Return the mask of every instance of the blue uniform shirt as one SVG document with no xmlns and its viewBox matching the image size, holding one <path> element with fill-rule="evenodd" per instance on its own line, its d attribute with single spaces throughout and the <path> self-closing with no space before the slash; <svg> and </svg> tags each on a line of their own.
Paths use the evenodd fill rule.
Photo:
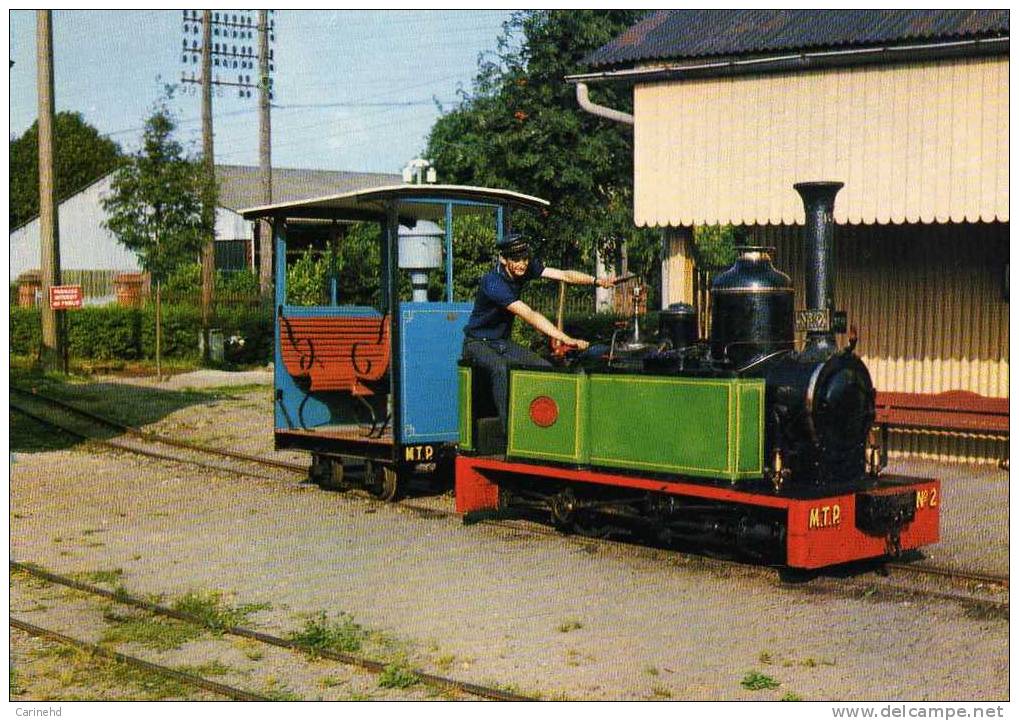
<svg viewBox="0 0 1019 721">
<path fill-rule="evenodd" d="M 540 277 L 545 267 L 540 261 L 532 257 L 522 278 L 517 281 L 511 279 L 505 267 L 500 263 L 481 278 L 473 310 L 464 331 L 467 338 L 496 339 L 507 339 L 510 335 L 515 315 L 505 308 L 519 299 L 524 285 L 527 281 Z"/>
</svg>

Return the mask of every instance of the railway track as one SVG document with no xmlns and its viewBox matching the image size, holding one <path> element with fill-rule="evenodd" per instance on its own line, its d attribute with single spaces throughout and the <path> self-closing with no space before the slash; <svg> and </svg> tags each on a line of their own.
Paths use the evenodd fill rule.
<svg viewBox="0 0 1019 721">
<path fill-rule="evenodd" d="M 157 615 L 181 621 L 210 630 L 255 641 L 266 645 L 313 654 L 317 657 L 331 660 L 376 674 L 383 674 L 387 668 L 386 663 L 354 654 L 311 647 L 293 640 L 258 631 L 242 626 L 220 626 L 209 623 L 206 619 L 120 591 L 112 591 L 65 576 L 44 570 L 34 564 L 10 561 L 9 569 L 29 574 L 35 578 L 109 600 Z M 411 669 L 419 681 L 433 688 L 464 694 L 482 699 L 500 701 L 521 701 L 534 700 L 529 697 L 485 686 Z M 70 639 L 67 643 L 91 650 L 97 648 L 103 649 L 101 655 L 113 658 L 111 650 Z M 205 686 L 201 686 L 217 693 L 230 694 Z M 239 700 L 271 700 L 265 697 Z M 15 626 L 15 619 L 11 618 L 11 625 Z"/>
<path fill-rule="evenodd" d="M 180 449 L 260 466 L 282 469 L 307 477 L 307 466 L 245 453 L 214 448 L 142 430 L 93 413 L 45 395 L 11 387 L 13 392 L 139 439 Z M 940 567 L 928 564 L 888 561 L 876 569 L 887 578 L 926 582 L 947 581 L 962 587 L 978 586 L 993 591 L 1008 591 L 1009 576 Z M 36 420 L 94 442 L 150 457 L 243 475 L 278 480 L 277 476 L 270 476 L 145 450 L 111 441 L 101 441 L 11 403 L 10 407 Z M 488 518 L 477 523 L 535 535 L 565 537 L 559 531 L 536 523 Z M 1009 601 L 992 598 L 976 598 L 971 594 L 951 594 L 938 589 L 927 589 L 926 595 L 970 602 L 977 602 L 1006 610 Z M 459 518 L 459 514 L 449 509 L 402 500 L 397 505 L 423 516 Z M 633 550 L 634 544 L 616 540 L 575 536 L 578 542 L 599 547 Z M 698 558 L 702 561 L 746 569 L 747 565 L 715 558 Z M 686 555 L 679 551 L 651 548 L 645 550 L 674 557 Z M 360 499 L 383 506 L 390 505 L 373 498 L 368 494 L 353 491 Z M 842 586 L 850 582 L 844 579 L 828 579 Z M 895 585 L 883 579 L 882 584 Z M 903 585 L 902 590 L 911 590 Z"/>
<path fill-rule="evenodd" d="M 188 685 L 239 701 L 268 701 L 273 700 L 268 697 L 231 686 L 212 681 L 201 676 L 177 670 L 170 667 L 114 651 L 101 646 L 48 629 L 11 616 L 9 620 L 10 627 L 20 630 L 32 636 L 86 651 L 91 654 L 112 660 L 148 672 L 171 678 Z"/>
</svg>

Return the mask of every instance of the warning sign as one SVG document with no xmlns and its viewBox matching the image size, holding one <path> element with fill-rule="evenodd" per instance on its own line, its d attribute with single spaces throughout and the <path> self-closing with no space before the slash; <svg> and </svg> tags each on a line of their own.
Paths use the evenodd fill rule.
<svg viewBox="0 0 1019 721">
<path fill-rule="evenodd" d="M 49 304 L 51 309 L 56 310 L 63 309 L 82 308 L 83 296 L 81 285 L 63 285 L 61 286 L 51 286 L 49 290 Z"/>
</svg>

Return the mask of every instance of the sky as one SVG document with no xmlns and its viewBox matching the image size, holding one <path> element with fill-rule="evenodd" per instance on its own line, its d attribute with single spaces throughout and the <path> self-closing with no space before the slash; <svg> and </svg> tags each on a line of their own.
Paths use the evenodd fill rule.
<svg viewBox="0 0 1019 721">
<path fill-rule="evenodd" d="M 449 111 L 458 99 L 457 89 L 470 89 L 480 53 L 494 50 L 509 10 L 435 10 L 332 11 L 276 9 L 275 65 L 272 119 L 272 160 L 275 167 L 399 173 L 408 161 L 423 153 L 430 128 L 440 113 L 435 98 Z M 183 67 L 181 53 L 183 15 L 179 10 L 99 11 L 53 11 L 55 98 L 57 111 L 79 111 L 86 121 L 129 151 L 137 149 L 142 127 L 165 83 L 179 83 Z M 21 135 L 37 116 L 35 12 L 23 10 L 9 13 L 10 51 L 10 138 Z M 225 88 L 213 99 L 215 160 L 221 164 L 258 165 L 258 128 L 257 91 L 248 99 L 237 98 L 237 88 Z M 197 154 L 201 148 L 201 102 L 198 86 L 182 84 L 170 105 L 180 122 L 178 138 Z"/>
</svg>

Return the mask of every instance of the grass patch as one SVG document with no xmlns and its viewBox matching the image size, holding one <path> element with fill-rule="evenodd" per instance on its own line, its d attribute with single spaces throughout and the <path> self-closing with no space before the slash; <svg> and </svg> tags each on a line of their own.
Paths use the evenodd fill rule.
<svg viewBox="0 0 1019 721">
<path fill-rule="evenodd" d="M 746 673 L 741 682 L 742 687 L 752 691 L 776 689 L 781 685 L 771 677 L 756 671 L 751 671 Z"/>
<path fill-rule="evenodd" d="M 185 665 L 177 666 L 176 670 L 205 678 L 224 676 L 236 671 L 236 670 L 216 660 L 198 665 Z"/>
<path fill-rule="evenodd" d="M 289 639 L 300 645 L 313 654 L 317 652 L 326 651 L 353 653 L 360 651 L 369 634 L 346 613 L 341 613 L 338 621 L 330 621 L 323 611 L 319 616 L 306 621 L 303 629 L 290 634 Z"/>
<path fill-rule="evenodd" d="M 111 610 L 107 610 L 102 618 L 111 626 L 103 633 L 102 642 L 110 644 L 125 643 L 135 643 L 150 648 L 163 651 L 178 648 L 184 644 L 201 636 L 205 631 L 199 627 L 176 620 L 140 615 L 121 615 Z"/>
<path fill-rule="evenodd" d="M 35 674 L 50 683 L 33 691 L 33 697 L 42 700 L 110 700 L 126 698 L 149 701 L 177 698 L 182 699 L 194 699 L 196 694 L 201 692 L 178 680 L 112 660 L 94 656 L 84 650 L 53 644 L 33 652 Z M 57 688 L 53 688 L 48 684 L 55 684 Z"/>
<path fill-rule="evenodd" d="M 302 697 L 283 683 L 276 679 L 270 678 L 261 694 L 273 701 L 302 701 Z"/>
<path fill-rule="evenodd" d="M 391 664 L 386 666 L 379 678 L 379 686 L 382 688 L 390 688 L 403 689 L 418 684 L 420 680 L 417 674 L 402 664 Z"/>
<path fill-rule="evenodd" d="M 456 658 L 454 654 L 449 653 L 443 654 L 437 657 L 434 661 L 436 668 L 443 671 L 447 671 L 454 665 Z"/>
<path fill-rule="evenodd" d="M 560 624 L 556 629 L 561 633 L 566 633 L 583 628 L 583 623 L 578 620 L 570 619 Z"/>
<path fill-rule="evenodd" d="M 793 702 L 802 701 L 802 697 L 792 692 L 787 692 L 782 696 L 780 700 L 783 701 Z"/>
<path fill-rule="evenodd" d="M 101 584 L 112 585 L 118 582 L 124 571 L 120 568 L 106 570 L 98 570 L 75 574 L 77 579 L 94 584 Z"/>
<path fill-rule="evenodd" d="M 247 623 L 251 615 L 259 611 L 271 608 L 271 604 L 266 603 L 246 604 L 231 606 L 224 601 L 219 591 L 210 592 L 190 592 L 173 602 L 174 610 L 196 617 L 206 626 L 216 631 L 220 631 Z"/>
</svg>

